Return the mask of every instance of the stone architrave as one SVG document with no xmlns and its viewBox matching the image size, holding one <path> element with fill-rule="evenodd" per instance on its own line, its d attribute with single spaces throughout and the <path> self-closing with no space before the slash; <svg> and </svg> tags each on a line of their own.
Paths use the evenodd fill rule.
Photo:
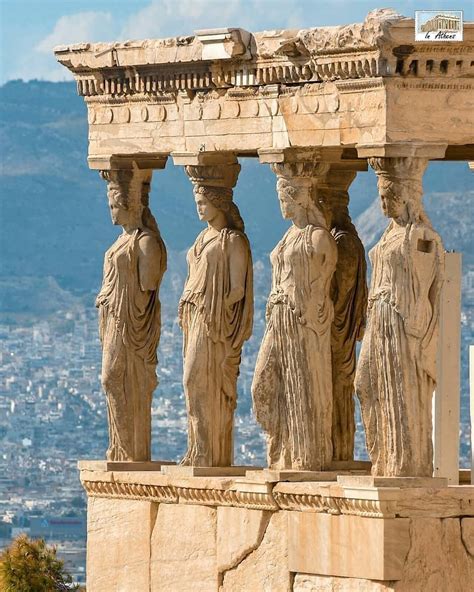
<svg viewBox="0 0 474 592">
<path fill-rule="evenodd" d="M 331 166 L 320 193 L 329 211 L 331 233 L 335 239 L 338 251 L 337 267 L 332 280 L 331 295 L 334 306 L 334 318 L 331 337 L 333 392 L 333 417 L 332 426 L 333 460 L 344 461 L 354 459 L 355 416 L 354 381 L 356 366 L 356 342 L 362 340 L 366 322 L 367 288 L 365 250 L 350 217 L 348 209 L 349 199 L 348 189 L 357 172 L 350 170 L 340 170 Z"/>
<path fill-rule="evenodd" d="M 150 171 L 139 170 L 135 165 L 133 169 L 126 169 L 103 171 L 101 176 L 108 181 L 108 199 L 113 224 L 123 226 L 123 232 L 105 254 L 102 286 L 95 302 L 99 310 L 99 331 L 103 349 L 102 366 L 102 383 L 107 399 L 109 430 L 109 447 L 107 451 L 107 461 L 149 461 L 151 457 L 151 405 L 153 392 L 158 384 L 156 375 L 157 351 L 161 330 L 161 307 L 159 297 L 159 288 L 167 263 L 166 249 L 155 220 L 149 208 Z"/>
<path fill-rule="evenodd" d="M 188 275 L 179 306 L 179 322 L 183 331 L 184 387 L 188 416 L 188 449 L 181 463 L 185 465 L 215 467 L 231 466 L 233 459 L 233 425 L 237 396 L 237 381 L 243 343 L 251 336 L 253 317 L 253 280 L 251 251 L 238 208 L 232 200 L 233 190 L 241 166 L 239 164 L 186 165 L 186 172 L 193 183 L 195 200 L 199 218 L 208 225 L 199 235 L 187 255 Z"/>
<path fill-rule="evenodd" d="M 328 165 L 307 157 L 306 160 L 274 164 L 272 168 L 278 177 L 277 188 L 283 217 L 292 221 L 292 225 L 271 254 L 272 272 L 272 287 L 267 306 L 267 325 L 257 360 L 252 387 L 254 411 L 267 436 L 268 465 L 273 469 L 318 470 L 328 468 L 332 458 L 331 426 L 332 422 L 331 327 L 333 319 L 333 306 L 330 296 L 331 282 L 337 259 L 337 244 L 327 228 L 327 221 L 317 194 L 316 183 L 328 170 Z"/>
<path fill-rule="evenodd" d="M 377 175 L 382 210 L 391 221 L 378 243 L 370 252 L 372 275 L 369 297 L 367 329 L 363 340 L 356 375 L 356 391 L 360 401 L 368 448 L 372 463 L 372 474 L 390 476 L 431 476 L 433 468 L 432 429 L 432 397 L 436 382 L 436 359 L 444 251 L 440 237 L 433 229 L 422 205 L 422 177 L 428 161 L 424 158 L 406 157 L 375 157 L 368 160 Z"/>
</svg>

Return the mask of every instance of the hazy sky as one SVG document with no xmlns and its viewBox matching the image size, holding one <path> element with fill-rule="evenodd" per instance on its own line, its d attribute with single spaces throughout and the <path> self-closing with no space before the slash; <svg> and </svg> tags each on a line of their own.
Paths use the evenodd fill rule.
<svg viewBox="0 0 474 592">
<path fill-rule="evenodd" d="M 69 79 L 69 71 L 57 64 L 52 53 L 52 48 L 56 45 L 89 41 L 105 41 L 163 37 L 192 34 L 195 29 L 229 26 L 241 27 L 250 31 L 279 28 L 294 28 L 342 24 L 361 21 L 370 10 L 384 5 L 372 0 L 117 0 L 0 0 L 1 53 L 0 83 L 17 78 L 26 79 L 60 80 Z M 392 2 L 390 6 L 405 16 L 413 17 L 416 9 L 449 9 L 464 10 L 464 20 L 473 20 L 473 3 L 469 0 L 440 1 L 432 0 L 405 0 Z"/>
</svg>

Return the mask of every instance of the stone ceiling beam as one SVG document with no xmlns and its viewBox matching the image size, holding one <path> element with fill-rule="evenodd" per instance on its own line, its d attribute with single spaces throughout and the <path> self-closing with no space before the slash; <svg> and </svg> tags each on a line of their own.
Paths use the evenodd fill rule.
<svg viewBox="0 0 474 592">
<path fill-rule="evenodd" d="M 360 145 L 356 146 L 358 156 L 362 158 L 383 157 L 409 157 L 433 159 L 440 159 L 444 158 L 448 144 L 438 144 L 407 142 L 408 143 L 369 145 Z"/>
<path fill-rule="evenodd" d="M 343 150 L 342 147 L 328 147 L 324 148 L 312 147 L 289 147 L 285 148 L 276 148 L 262 149 L 258 151 L 258 155 L 260 163 L 268 164 L 288 162 L 300 162 L 312 159 L 323 162 L 337 162 L 341 160 Z"/>
<path fill-rule="evenodd" d="M 96 170 L 109 170 L 126 169 L 130 170 L 134 168 L 134 164 L 139 169 L 164 169 L 167 161 L 168 155 L 164 154 L 134 154 L 130 155 L 92 156 L 88 156 L 88 163 L 90 168 Z"/>
<path fill-rule="evenodd" d="M 193 166 L 201 165 L 203 166 L 212 165 L 218 165 L 233 164 L 237 163 L 237 158 L 235 153 L 215 151 L 216 152 L 209 152 L 202 151 L 198 152 L 173 152 L 171 156 L 175 165 Z"/>
</svg>

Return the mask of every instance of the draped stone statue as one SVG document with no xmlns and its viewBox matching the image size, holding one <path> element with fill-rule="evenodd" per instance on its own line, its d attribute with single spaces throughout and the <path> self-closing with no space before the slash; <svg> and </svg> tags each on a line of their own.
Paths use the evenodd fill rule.
<svg viewBox="0 0 474 592">
<path fill-rule="evenodd" d="M 367 290 L 365 253 L 363 245 L 351 220 L 348 209 L 349 197 L 347 189 L 357 173 L 349 170 L 331 170 L 326 179 L 327 188 L 320 190 L 324 195 L 323 199 L 330 209 L 330 228 L 337 245 L 338 255 L 336 270 L 332 279 L 331 296 L 334 306 L 334 320 L 332 326 L 331 346 L 332 352 L 333 409 L 332 431 L 333 460 L 352 460 L 354 455 L 355 417 L 354 382 L 356 367 L 356 343 L 362 339 L 366 322 Z"/>
<path fill-rule="evenodd" d="M 278 178 L 277 189 L 283 217 L 292 221 L 292 225 L 271 254 L 272 274 L 272 286 L 266 313 L 267 325 L 257 360 L 252 387 L 254 411 L 267 436 L 267 453 L 269 467 L 276 469 L 319 470 L 329 467 L 332 457 L 331 425 L 332 419 L 331 327 L 333 317 L 333 306 L 330 296 L 331 281 L 337 263 L 337 246 L 327 227 L 327 222 L 315 189 L 316 179 L 327 171 L 327 165 L 307 161 L 271 165 Z"/>
<path fill-rule="evenodd" d="M 135 169 L 106 171 L 101 174 L 108 182 L 108 198 L 112 222 L 123 227 L 123 232 L 105 254 L 103 282 L 95 304 L 99 310 L 99 331 L 103 349 L 102 368 L 102 385 L 107 397 L 109 432 L 109 446 L 106 459 L 113 461 L 148 461 L 151 457 L 151 411 L 152 395 L 157 385 L 156 369 L 157 363 L 157 349 L 161 328 L 159 289 L 166 266 L 166 250 L 155 220 L 148 206 L 149 186 L 149 173 Z"/>
<path fill-rule="evenodd" d="M 232 200 L 232 190 L 241 167 L 237 164 L 208 166 L 187 166 L 186 171 L 193 183 L 198 217 L 208 225 L 198 236 L 187 255 L 188 275 L 179 306 L 179 322 L 183 332 L 184 386 L 188 416 L 188 449 L 180 464 L 198 466 L 231 466 L 233 459 L 233 423 L 237 397 L 237 381 L 243 343 L 251 336 L 253 315 L 253 283 L 251 251 L 239 210 Z"/>
<path fill-rule="evenodd" d="M 398 476 L 431 476 L 433 468 L 432 437 L 432 395 L 435 387 L 437 342 L 444 253 L 440 236 L 434 231 L 422 205 L 422 176 L 427 164 L 424 158 L 373 158 L 368 161 L 377 173 L 380 198 L 383 212 L 391 221 L 378 243 L 370 252 L 372 275 L 369 297 L 367 329 L 363 340 L 356 376 L 356 391 L 360 401 L 373 475 Z"/>
</svg>

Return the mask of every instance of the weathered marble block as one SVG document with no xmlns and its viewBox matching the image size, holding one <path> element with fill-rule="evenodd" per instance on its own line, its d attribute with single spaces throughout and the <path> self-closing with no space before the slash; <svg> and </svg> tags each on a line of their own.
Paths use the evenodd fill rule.
<svg viewBox="0 0 474 592">
<path fill-rule="evenodd" d="M 151 535 L 156 518 L 158 505 L 150 501 L 143 500 L 90 497 L 88 503 L 87 562 L 87 590 L 123 592 L 149 590 L 150 582 L 149 558 L 151 553 Z"/>
<path fill-rule="evenodd" d="M 434 479 L 429 483 L 414 480 L 411 487 L 407 479 L 380 481 L 347 476 L 335 481 L 278 482 L 250 477 L 183 477 L 148 471 L 104 471 L 88 469 L 81 470 L 81 480 L 89 496 L 87 592 L 195 592 L 418 592 L 471 591 L 474 578 L 474 486 L 448 486 Z"/>
<path fill-rule="evenodd" d="M 349 578 L 360 577 L 377 580 L 397 580 L 402 578 L 404 564 L 410 545 L 410 536 L 409 532 L 410 520 L 406 518 L 388 518 L 381 520 L 376 520 L 362 516 L 333 515 L 324 513 L 291 512 L 289 516 L 289 569 L 293 572 L 315 573 Z"/>
</svg>

